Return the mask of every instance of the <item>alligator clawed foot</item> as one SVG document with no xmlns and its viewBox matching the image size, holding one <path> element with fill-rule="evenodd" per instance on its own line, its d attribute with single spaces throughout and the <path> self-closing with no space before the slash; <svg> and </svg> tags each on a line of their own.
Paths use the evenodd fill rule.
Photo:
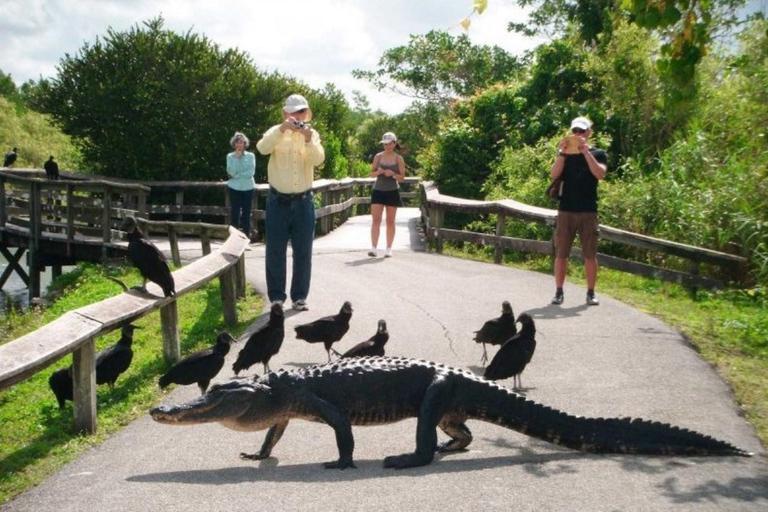
<svg viewBox="0 0 768 512">
<path fill-rule="evenodd" d="M 400 455 L 384 457 L 383 466 L 385 468 L 402 469 L 406 468 L 423 466 L 427 465 L 432 461 L 432 457 L 426 458 L 420 456 L 416 453 L 408 453 Z"/>
<path fill-rule="evenodd" d="M 269 456 L 267 455 L 263 455 L 260 453 L 255 453 L 251 454 L 245 453 L 240 453 L 240 458 L 244 460 L 263 460 L 269 458 Z"/>
<path fill-rule="evenodd" d="M 339 459 L 340 460 L 324 463 L 323 465 L 325 469 L 339 469 L 343 470 L 347 468 L 352 468 L 356 469 L 357 468 L 353 463 L 352 459 L 345 460 Z"/>
</svg>

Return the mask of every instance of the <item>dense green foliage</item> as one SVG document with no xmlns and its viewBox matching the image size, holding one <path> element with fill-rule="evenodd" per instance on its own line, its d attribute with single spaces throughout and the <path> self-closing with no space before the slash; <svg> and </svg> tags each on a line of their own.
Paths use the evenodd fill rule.
<svg viewBox="0 0 768 512">
<path fill-rule="evenodd" d="M 32 377 L 0 393 L 0 422 L 3 434 L 0 439 L 0 503 L 37 484 L 90 447 L 95 446 L 133 420 L 145 414 L 149 407 L 158 402 L 163 393 L 157 385 L 157 377 L 170 366 L 163 358 L 159 312 L 155 312 L 135 322 L 141 328 L 134 333 L 134 357 L 130 368 L 119 378 L 113 392 L 104 385 L 97 390 L 98 432 L 92 436 L 77 435 L 73 430 L 73 409 L 70 401 L 61 412 L 47 381 L 52 372 L 71 364 L 72 358 L 68 356 Z M 135 268 L 107 272 L 101 266 L 83 265 L 78 270 L 62 275 L 52 288 L 65 290 L 63 296 L 47 309 L 30 311 L 24 314 L 13 313 L 0 320 L 0 343 L 14 339 L 51 321 L 66 312 L 120 293 L 116 284 L 106 278 L 107 273 L 131 285 L 140 284 L 141 279 Z M 217 279 L 199 290 L 185 296 L 178 301 L 182 353 L 186 354 L 210 346 L 218 333 L 226 328 L 222 318 L 219 284 Z M 263 304 L 262 297 L 251 295 L 238 303 L 239 324 L 230 331 L 236 337 L 258 316 Z M 115 332 L 97 339 L 97 351 L 115 343 L 121 333 Z"/>
<path fill-rule="evenodd" d="M 768 150 L 766 109 L 768 49 L 765 21 L 755 20 L 742 35 L 736 52 L 713 53 L 702 60 L 697 73 L 697 101 L 684 109 L 669 110 L 665 99 L 671 86 L 651 59 L 660 44 L 635 25 L 617 19 L 609 37 L 598 38 L 598 45 L 588 46 L 575 35 L 538 47 L 533 53 L 524 79 L 486 89 L 454 105 L 431 146 L 419 157 L 425 176 L 436 181 L 442 192 L 463 197 L 511 197 L 525 203 L 551 207 L 544 194 L 557 140 L 567 132 L 568 121 L 577 115 L 586 115 L 596 123 L 593 144 L 609 151 L 610 174 L 600 189 L 602 222 L 625 229 L 748 257 L 753 283 L 768 284 L 768 193 Z M 532 227 L 509 226 L 510 231 L 535 231 Z"/>
<path fill-rule="evenodd" d="M 376 71 L 355 70 L 353 76 L 369 81 L 380 90 L 391 89 L 420 100 L 444 103 L 461 96 L 466 96 L 495 83 L 508 81 L 522 69 L 516 58 L 497 46 L 473 45 L 465 33 L 455 37 L 444 31 L 431 31 L 423 35 L 412 35 L 408 45 L 389 49 L 381 57 Z"/>
<path fill-rule="evenodd" d="M 313 91 L 292 79 L 273 73 L 260 72 L 245 54 L 237 50 L 223 50 L 203 36 L 189 32 L 182 35 L 163 29 L 163 19 L 158 18 L 124 32 L 108 30 L 106 36 L 83 46 L 76 56 L 67 55 L 61 60 L 56 78 L 40 80 L 29 99 L 36 108 L 52 115 L 64 132 L 73 136 L 81 148 L 87 164 L 100 174 L 135 179 L 174 180 L 220 180 L 223 176 L 224 155 L 230 151 L 228 140 L 237 129 L 256 141 L 269 126 L 281 121 L 280 107 L 287 94 L 299 92 L 308 96 L 321 128 L 329 132 L 331 147 L 327 174 L 333 177 L 343 172 L 346 165 L 341 156 L 342 146 L 334 147 L 334 138 L 343 141 L 343 127 L 346 104 L 341 94 L 331 86 L 325 91 Z"/>
</svg>

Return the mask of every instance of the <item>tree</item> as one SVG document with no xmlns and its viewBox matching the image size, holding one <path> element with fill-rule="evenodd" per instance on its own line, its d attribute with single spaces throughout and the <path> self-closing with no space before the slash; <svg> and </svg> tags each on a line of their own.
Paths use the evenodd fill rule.
<svg viewBox="0 0 768 512">
<path fill-rule="evenodd" d="M 103 175 L 137 179 L 170 180 L 188 179 L 219 180 L 224 178 L 224 156 L 230 150 L 228 142 L 233 132 L 239 129 L 255 140 L 269 126 L 279 120 L 279 106 L 287 95 L 301 88 L 296 82 L 280 75 L 260 73 L 245 54 L 237 50 L 222 51 L 205 37 L 188 32 L 182 35 L 163 29 L 163 18 L 156 18 L 123 33 L 108 29 L 106 36 L 83 46 L 76 56 L 67 55 L 61 60 L 56 78 L 40 80 L 33 90 L 34 104 L 52 115 L 65 132 L 75 137 L 87 162 Z"/>
<path fill-rule="evenodd" d="M 379 60 L 379 68 L 375 71 L 354 70 L 352 76 L 369 81 L 379 90 L 388 89 L 416 99 L 445 103 L 458 97 L 471 95 L 477 90 L 498 82 L 505 82 L 519 72 L 522 67 L 518 60 L 499 47 L 473 45 L 465 34 L 454 37 L 443 31 L 431 31 L 424 35 L 412 36 L 408 45 L 388 49 Z"/>
</svg>

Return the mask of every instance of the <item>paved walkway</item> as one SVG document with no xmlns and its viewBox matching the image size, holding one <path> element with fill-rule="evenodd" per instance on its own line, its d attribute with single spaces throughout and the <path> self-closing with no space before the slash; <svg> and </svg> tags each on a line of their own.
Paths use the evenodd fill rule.
<svg viewBox="0 0 768 512">
<path fill-rule="evenodd" d="M 752 429 L 740 415 L 728 388 L 675 330 L 645 314 L 603 295 L 601 306 L 586 308 L 583 288 L 566 285 L 566 301 L 562 308 L 548 305 L 553 289 L 551 276 L 423 252 L 416 230 L 417 210 L 401 209 L 394 258 L 367 258 L 369 217 L 353 218 L 337 231 L 316 241 L 309 312 L 287 314 L 285 344 L 270 366 L 290 369 L 326 360 L 324 348 L 294 339 L 293 326 L 337 311 L 345 299 L 355 307 L 349 333 L 336 347 L 342 351 L 374 334 L 378 318 L 386 319 L 392 336 L 386 353 L 435 360 L 479 372 L 481 348 L 472 341 L 472 333 L 487 319 L 499 315 L 501 302 L 509 299 L 516 313 L 528 311 L 536 318 L 538 349 L 522 380 L 530 399 L 576 414 L 588 416 L 629 416 L 653 419 L 704 432 L 758 454 L 751 458 L 703 458 L 587 455 L 553 446 L 487 423 L 469 422 L 475 439 L 466 452 L 438 457 L 430 466 L 401 471 L 382 469 L 382 457 L 413 450 L 416 420 L 380 427 L 354 427 L 356 470 L 324 470 L 320 463 L 337 458 L 333 430 L 322 424 L 293 421 L 268 461 L 249 462 L 238 459 L 240 451 L 257 451 L 264 433 L 236 433 L 214 424 L 174 428 L 141 418 L 49 479 L 42 485 L 0 508 L 4 511 L 269 510 L 537 510 L 766 510 L 768 506 L 768 460 Z M 264 292 L 264 248 L 256 245 L 247 255 L 247 276 L 260 293 Z M 171 391 L 163 402 L 175 403 L 197 396 L 197 388 L 190 386 Z M 228 364 L 217 381 L 231 376 Z"/>
</svg>

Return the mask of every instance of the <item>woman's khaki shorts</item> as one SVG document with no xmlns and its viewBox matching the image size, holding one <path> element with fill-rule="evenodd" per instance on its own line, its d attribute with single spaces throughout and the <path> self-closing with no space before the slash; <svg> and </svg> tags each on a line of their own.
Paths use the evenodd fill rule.
<svg viewBox="0 0 768 512">
<path fill-rule="evenodd" d="M 580 241 L 582 256 L 585 258 L 593 258 L 597 256 L 598 236 L 599 232 L 598 225 L 598 218 L 596 212 L 580 212 L 558 211 L 556 224 L 555 243 L 555 250 L 556 258 L 568 258 L 576 235 L 578 232 Z"/>
</svg>

